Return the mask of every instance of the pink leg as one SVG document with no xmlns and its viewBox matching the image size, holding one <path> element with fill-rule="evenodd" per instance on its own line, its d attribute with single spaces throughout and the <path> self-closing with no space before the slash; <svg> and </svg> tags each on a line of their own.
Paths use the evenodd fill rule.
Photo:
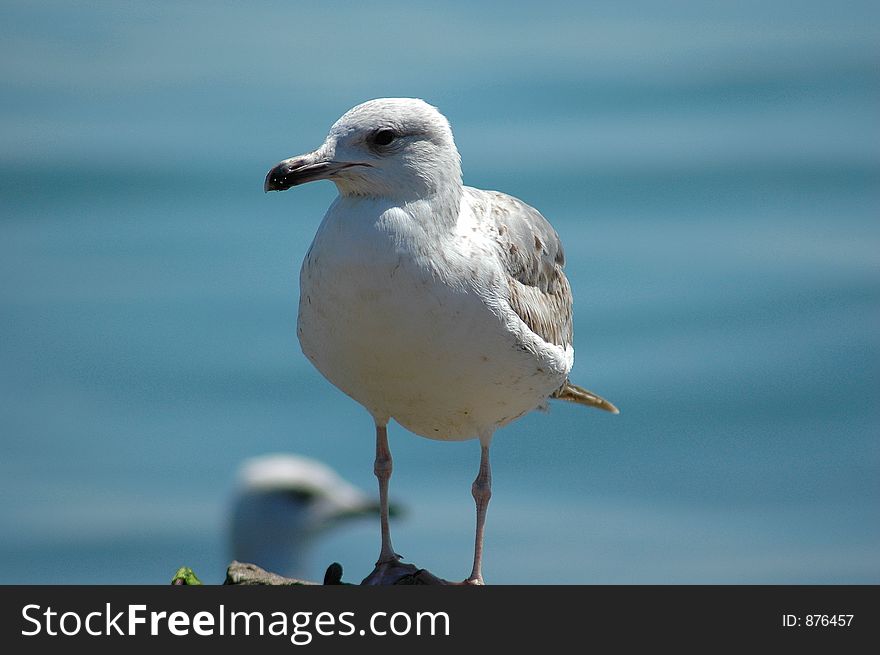
<svg viewBox="0 0 880 655">
<path fill-rule="evenodd" d="M 388 494 L 389 482 L 393 468 L 393 464 L 388 442 L 386 425 L 376 425 L 376 455 L 374 465 L 374 472 L 379 482 L 380 508 L 381 536 L 381 549 L 377 565 L 389 562 L 397 562 L 400 558 L 394 551 L 391 540 L 389 525 Z"/>
<path fill-rule="evenodd" d="M 464 582 L 472 584 L 484 584 L 481 569 L 482 561 L 484 528 L 487 509 L 491 494 L 491 470 L 489 460 L 489 446 L 491 439 L 491 434 L 487 437 L 481 437 L 481 458 L 479 472 L 472 486 L 472 492 L 476 505 L 476 522 L 475 545 L 473 568 L 469 578 Z"/>
<path fill-rule="evenodd" d="M 394 584 L 403 577 L 417 574 L 419 569 L 411 564 L 401 563 L 400 556 L 395 553 L 392 545 L 389 526 L 388 493 L 389 480 L 392 472 L 392 459 L 387 438 L 387 424 L 376 424 L 376 456 L 374 466 L 374 472 L 379 481 L 381 536 L 382 540 L 379 558 L 372 573 L 363 580 L 361 584 L 370 585 L 385 585 Z"/>
</svg>

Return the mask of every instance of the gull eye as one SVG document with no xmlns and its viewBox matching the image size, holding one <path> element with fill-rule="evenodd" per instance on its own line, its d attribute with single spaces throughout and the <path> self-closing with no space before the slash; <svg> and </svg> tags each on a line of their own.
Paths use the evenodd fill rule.
<svg viewBox="0 0 880 655">
<path fill-rule="evenodd" d="M 380 129 L 374 134 L 373 139 L 373 143 L 380 146 L 387 146 L 394 140 L 396 136 L 393 130 L 389 129 Z"/>
</svg>

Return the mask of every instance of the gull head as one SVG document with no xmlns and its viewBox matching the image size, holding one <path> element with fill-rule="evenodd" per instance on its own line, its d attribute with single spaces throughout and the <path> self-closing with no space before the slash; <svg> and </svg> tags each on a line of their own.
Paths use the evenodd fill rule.
<svg viewBox="0 0 880 655">
<path fill-rule="evenodd" d="M 335 183 L 341 195 L 379 197 L 408 201 L 429 197 L 439 193 L 459 190 L 461 186 L 460 156 L 455 145 L 449 122 L 437 109 L 422 100 L 406 98 L 385 98 L 365 102 L 349 110 L 332 126 L 323 144 L 315 151 L 286 159 L 270 170 L 265 180 L 264 191 L 282 191 L 294 186 L 315 180 L 328 179 Z"/>
</svg>

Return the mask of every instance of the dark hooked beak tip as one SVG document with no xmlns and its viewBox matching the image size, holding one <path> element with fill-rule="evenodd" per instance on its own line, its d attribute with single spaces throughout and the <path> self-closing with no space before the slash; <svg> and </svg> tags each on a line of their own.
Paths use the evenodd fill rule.
<svg viewBox="0 0 880 655">
<path fill-rule="evenodd" d="M 277 191 L 282 191 L 308 180 L 301 179 L 303 176 L 297 172 L 301 172 L 306 167 L 306 163 L 304 159 L 290 159 L 281 162 L 270 170 L 267 175 L 264 182 L 264 192 Z"/>
<path fill-rule="evenodd" d="M 276 178 L 273 177 L 274 169 L 271 169 L 267 175 L 264 182 L 264 192 L 268 193 L 271 191 L 278 190 L 276 187 L 277 182 Z"/>
</svg>

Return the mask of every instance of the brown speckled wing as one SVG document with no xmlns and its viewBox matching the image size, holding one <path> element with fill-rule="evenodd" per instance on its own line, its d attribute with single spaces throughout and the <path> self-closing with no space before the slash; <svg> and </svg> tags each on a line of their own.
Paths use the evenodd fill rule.
<svg viewBox="0 0 880 655">
<path fill-rule="evenodd" d="M 538 211 L 516 198 L 499 192 L 468 189 L 476 212 L 489 222 L 488 230 L 495 240 L 508 275 L 509 301 L 511 308 L 533 332 L 549 343 L 564 347 L 572 344 L 572 297 L 569 283 L 563 271 L 565 260 L 563 248 L 558 235 L 551 225 Z"/>
</svg>

